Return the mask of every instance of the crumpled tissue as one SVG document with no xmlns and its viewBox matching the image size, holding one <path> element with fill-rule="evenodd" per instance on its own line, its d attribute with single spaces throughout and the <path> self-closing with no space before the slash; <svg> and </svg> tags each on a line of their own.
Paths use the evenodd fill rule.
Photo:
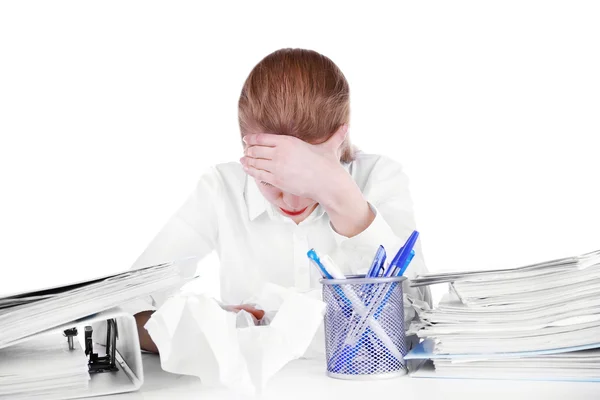
<svg viewBox="0 0 600 400">
<path fill-rule="evenodd" d="M 208 386 L 224 386 L 248 394 L 260 393 L 270 378 L 290 361 L 301 357 L 307 349 L 323 321 L 326 304 L 314 296 L 303 294 L 268 283 L 253 301 L 265 311 L 270 324 L 255 326 L 250 315 L 244 311 L 234 313 L 224 310 L 217 301 L 204 295 L 186 294 L 172 296 L 154 313 L 145 326 L 160 352 L 161 367 L 167 372 L 197 376 Z"/>
</svg>

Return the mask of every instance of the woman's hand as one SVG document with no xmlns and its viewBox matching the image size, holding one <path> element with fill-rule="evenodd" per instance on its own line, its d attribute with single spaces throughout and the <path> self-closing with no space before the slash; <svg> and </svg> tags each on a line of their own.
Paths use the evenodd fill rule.
<svg viewBox="0 0 600 400">
<path fill-rule="evenodd" d="M 134 316 L 138 330 L 139 341 L 141 349 L 158 354 L 159 351 L 156 345 L 153 341 L 148 332 L 144 327 L 145 325 L 151 317 L 154 311 L 144 311 L 134 315 Z"/>
<path fill-rule="evenodd" d="M 251 314 L 259 321 L 264 317 L 265 313 L 263 310 L 259 310 L 250 305 L 244 304 L 240 305 L 232 306 L 223 306 L 224 309 L 228 311 L 234 312 L 238 312 L 242 310 L 243 310 Z"/>
<path fill-rule="evenodd" d="M 352 237 L 364 231 L 371 223 L 375 216 L 354 180 L 344 169 L 340 162 L 340 148 L 346 136 L 348 125 L 343 125 L 324 143 L 313 145 L 291 136 L 268 134 L 249 134 L 244 137 L 244 141 L 247 145 L 244 158 L 239 159 L 245 171 L 252 177 L 270 184 L 285 192 L 314 200 L 322 205 L 329 217 L 332 225 L 336 232 L 347 237 Z"/>
<path fill-rule="evenodd" d="M 340 180 L 349 179 L 348 175 L 340 164 L 340 148 L 346 136 L 347 130 L 347 125 L 343 125 L 326 142 L 315 145 L 310 144 L 291 136 L 271 134 L 250 134 L 243 137 L 246 144 L 245 155 L 240 161 L 246 172 L 252 177 L 270 184 L 285 192 L 317 201 L 323 203 L 330 198 L 329 194 Z"/>
</svg>

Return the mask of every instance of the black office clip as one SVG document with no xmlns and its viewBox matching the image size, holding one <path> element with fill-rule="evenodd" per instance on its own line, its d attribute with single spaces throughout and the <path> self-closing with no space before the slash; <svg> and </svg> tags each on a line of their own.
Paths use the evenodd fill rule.
<svg viewBox="0 0 600 400">
<path fill-rule="evenodd" d="M 93 352 L 93 345 L 92 336 L 93 330 L 91 326 L 85 326 L 85 353 L 89 358 L 88 367 L 89 373 L 111 372 L 118 371 L 116 364 L 116 340 L 118 336 L 117 324 L 115 319 L 107 319 L 107 325 L 106 356 L 100 357 L 98 354 Z"/>
<path fill-rule="evenodd" d="M 68 342 L 69 350 L 74 350 L 74 336 L 77 336 L 78 333 L 77 328 L 72 328 L 64 331 L 64 336 L 67 337 Z"/>
</svg>

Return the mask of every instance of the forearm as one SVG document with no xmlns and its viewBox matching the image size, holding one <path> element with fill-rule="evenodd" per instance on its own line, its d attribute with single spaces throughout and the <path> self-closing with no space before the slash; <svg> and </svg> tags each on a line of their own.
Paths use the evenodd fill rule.
<svg viewBox="0 0 600 400">
<path fill-rule="evenodd" d="M 150 318 L 155 311 L 145 311 L 135 314 L 135 318 L 138 330 L 140 346 L 143 350 L 149 351 L 154 353 L 158 353 L 158 348 L 152 340 L 148 332 L 144 327 L 146 323 Z"/>
<path fill-rule="evenodd" d="M 321 203 L 329 216 L 332 225 L 336 232 L 343 236 L 350 237 L 356 236 L 365 230 L 372 222 L 375 216 L 359 188 L 351 177 L 342 169 L 336 176 L 332 177 L 332 184 L 329 185 L 330 189 L 324 193 L 323 199 Z"/>
</svg>

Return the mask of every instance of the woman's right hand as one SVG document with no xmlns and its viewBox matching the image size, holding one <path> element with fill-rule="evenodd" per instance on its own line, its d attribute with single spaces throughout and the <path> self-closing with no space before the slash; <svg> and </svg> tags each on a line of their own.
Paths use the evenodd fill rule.
<svg viewBox="0 0 600 400">
<path fill-rule="evenodd" d="M 265 313 L 263 310 L 256 309 L 254 306 L 245 304 L 241 304 L 243 305 L 237 305 L 233 306 L 231 305 L 223 306 L 224 309 L 228 311 L 235 312 L 239 312 L 239 311 L 243 310 L 251 314 L 259 321 L 264 317 Z"/>
</svg>

